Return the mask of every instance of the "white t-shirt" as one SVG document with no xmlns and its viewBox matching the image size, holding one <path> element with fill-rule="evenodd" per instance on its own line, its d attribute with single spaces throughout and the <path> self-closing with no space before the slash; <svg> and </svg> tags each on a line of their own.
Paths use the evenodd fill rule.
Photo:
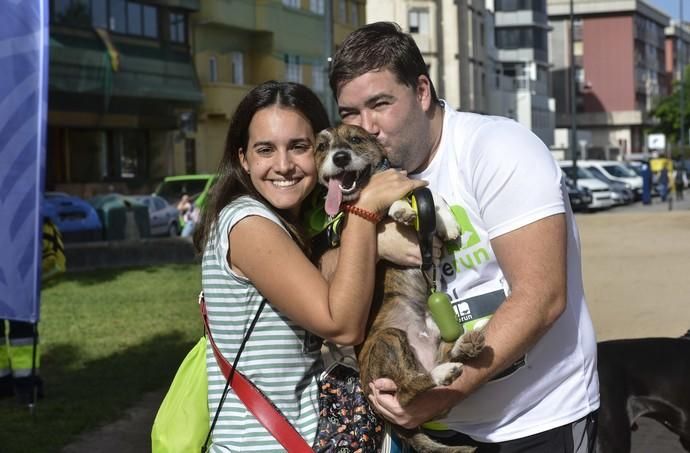
<svg viewBox="0 0 690 453">
<path fill-rule="evenodd" d="M 461 247 L 451 244 L 443 258 L 440 270 L 456 313 L 463 321 L 492 313 L 510 292 L 491 246 L 492 239 L 551 215 L 565 213 L 567 225 L 567 306 L 564 312 L 549 330 L 527 353 L 523 361 L 507 376 L 490 381 L 454 408 L 442 422 L 450 428 L 485 442 L 500 442 L 525 437 L 576 421 L 599 407 L 598 377 L 596 367 L 596 339 L 584 296 L 581 266 L 579 236 L 559 167 L 544 144 L 527 129 L 511 119 L 453 111 L 446 104 L 442 136 L 436 155 L 426 170 L 412 177 L 428 180 L 430 189 L 442 195 L 451 207 L 462 229 Z"/>
</svg>

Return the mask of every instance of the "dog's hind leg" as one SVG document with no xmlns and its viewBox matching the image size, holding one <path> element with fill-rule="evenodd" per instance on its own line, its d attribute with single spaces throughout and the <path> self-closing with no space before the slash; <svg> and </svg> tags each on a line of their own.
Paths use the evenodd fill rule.
<svg viewBox="0 0 690 453">
<path fill-rule="evenodd" d="M 397 387 L 396 395 L 401 405 L 405 406 L 417 395 L 436 386 L 435 382 L 418 361 L 404 331 L 394 328 L 387 328 L 379 331 L 367 338 L 359 354 L 361 381 L 368 391 L 368 384 L 378 378 L 388 378 L 394 381 Z"/>
</svg>

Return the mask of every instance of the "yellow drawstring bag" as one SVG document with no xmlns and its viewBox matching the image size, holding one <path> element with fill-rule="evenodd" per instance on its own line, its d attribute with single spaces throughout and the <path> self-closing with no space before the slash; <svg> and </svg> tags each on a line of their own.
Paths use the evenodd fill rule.
<svg viewBox="0 0 690 453">
<path fill-rule="evenodd" d="M 159 409 L 154 422 L 151 435 L 152 453 L 177 453 L 200 452 L 209 430 L 208 391 L 206 360 L 206 337 L 202 336 L 182 362 Z"/>
</svg>

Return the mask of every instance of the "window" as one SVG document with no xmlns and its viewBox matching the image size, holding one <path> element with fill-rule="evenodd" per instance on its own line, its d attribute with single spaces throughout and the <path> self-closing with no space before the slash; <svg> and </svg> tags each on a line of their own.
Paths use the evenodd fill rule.
<svg viewBox="0 0 690 453">
<path fill-rule="evenodd" d="M 359 18 L 359 7 L 358 3 L 354 1 L 350 3 L 350 24 L 354 26 L 358 26 Z"/>
<path fill-rule="evenodd" d="M 142 5 L 135 3 L 127 3 L 127 33 L 134 35 L 143 35 L 142 16 Z"/>
<path fill-rule="evenodd" d="M 170 12 L 170 42 L 185 43 L 186 41 L 186 16 L 182 13 L 178 13 Z"/>
<path fill-rule="evenodd" d="M 158 10 L 156 6 L 147 5 L 136 1 L 118 0 L 55 0 L 52 21 L 74 26 L 104 28 L 116 33 L 153 38 L 158 38 Z"/>
<path fill-rule="evenodd" d="M 533 48 L 539 50 L 546 50 L 547 38 L 546 30 L 535 27 L 507 27 L 496 30 L 496 47 L 504 49 Z"/>
<path fill-rule="evenodd" d="M 109 15 L 108 12 L 107 3 L 103 1 L 94 1 L 91 5 L 91 22 L 94 27 L 103 28 L 108 28 L 108 19 Z"/>
<path fill-rule="evenodd" d="M 315 92 L 322 93 L 325 91 L 326 84 L 325 83 L 325 70 L 323 65 L 319 64 L 314 64 L 312 67 L 312 75 L 313 85 L 312 87 Z"/>
<path fill-rule="evenodd" d="M 153 6 L 143 5 L 143 32 L 144 36 L 151 38 L 158 38 L 158 29 L 157 8 Z"/>
<path fill-rule="evenodd" d="M 324 0 L 310 0 L 310 11 L 311 11 L 317 14 L 323 15 L 325 12 Z"/>
<path fill-rule="evenodd" d="M 243 53 L 239 52 L 230 52 L 231 74 L 231 83 L 238 85 L 243 85 L 244 83 Z"/>
<path fill-rule="evenodd" d="M 414 9 L 409 11 L 409 32 L 417 34 L 428 35 L 429 33 L 429 14 L 428 10 Z"/>
<path fill-rule="evenodd" d="M 300 1 L 298 0 L 282 0 L 283 5 L 285 5 L 285 6 L 298 9 L 300 6 Z"/>
<path fill-rule="evenodd" d="M 291 56 L 285 53 L 284 60 L 286 68 L 286 76 L 285 74 L 286 81 L 293 82 L 302 83 L 302 77 L 300 64 L 300 60 L 299 56 Z"/>
<path fill-rule="evenodd" d="M 213 56 L 209 58 L 209 81 L 213 83 L 213 82 L 217 82 L 217 61 L 215 56 Z"/>
<path fill-rule="evenodd" d="M 70 173 L 72 182 L 110 181 L 128 179 L 139 179 L 148 177 L 148 137 L 146 131 L 130 129 L 112 130 L 93 130 L 71 129 L 69 133 L 70 147 Z"/>
<path fill-rule="evenodd" d="M 109 29 L 114 32 L 121 33 L 126 33 L 126 4 L 125 0 L 110 0 L 109 17 Z"/>
<path fill-rule="evenodd" d="M 345 23 L 347 18 L 346 9 L 346 0 L 338 0 L 338 21 L 342 23 Z"/>
</svg>

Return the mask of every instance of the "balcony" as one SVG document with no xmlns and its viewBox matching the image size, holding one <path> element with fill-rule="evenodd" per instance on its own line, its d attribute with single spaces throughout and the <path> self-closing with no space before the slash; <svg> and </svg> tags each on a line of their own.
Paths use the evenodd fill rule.
<svg viewBox="0 0 690 453">
<path fill-rule="evenodd" d="M 244 96 L 251 90 L 252 86 L 248 85 L 238 85 L 227 83 L 207 83 L 202 85 L 202 89 L 204 100 L 200 110 L 202 119 L 210 117 L 221 117 L 229 119 Z"/>
<path fill-rule="evenodd" d="M 256 30 L 256 2 L 248 0 L 204 0 L 196 22 L 201 25 L 209 24 L 213 24 L 233 27 L 246 30 Z"/>
</svg>

